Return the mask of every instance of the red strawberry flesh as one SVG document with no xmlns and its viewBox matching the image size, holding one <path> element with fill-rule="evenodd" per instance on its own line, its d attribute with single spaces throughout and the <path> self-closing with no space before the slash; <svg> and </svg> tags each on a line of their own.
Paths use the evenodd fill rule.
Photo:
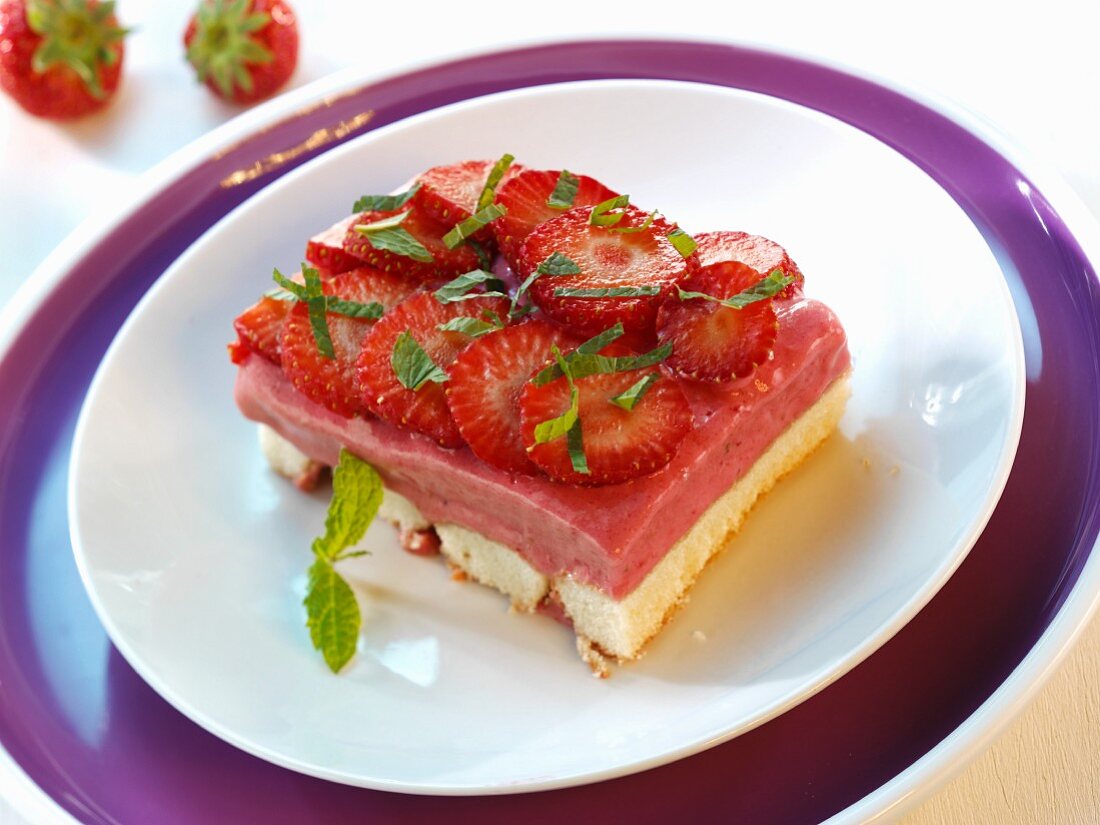
<svg viewBox="0 0 1100 825">
<path fill-rule="evenodd" d="M 480 337 L 463 350 L 449 369 L 450 379 L 446 386 L 447 402 L 461 435 L 477 456 L 489 464 L 514 473 L 538 473 L 538 468 L 528 459 L 520 433 L 519 397 L 530 376 L 552 359 L 551 345 L 556 344 L 563 349 L 569 349 L 579 343 L 558 327 L 542 319 L 530 319 L 524 322 Z"/>
<path fill-rule="evenodd" d="M 694 380 L 718 382 L 745 378 L 770 357 L 779 327 L 772 299 L 764 299 L 738 309 L 702 299 L 679 300 L 671 297 L 660 309 L 657 320 L 658 341 L 672 344 L 672 353 L 664 364 L 678 374 Z M 758 271 L 744 264 L 726 261 L 704 267 L 683 285 L 683 289 L 723 299 L 730 298 L 757 283 L 761 277 Z"/>
<path fill-rule="evenodd" d="M 472 248 L 465 243 L 453 250 L 447 249 L 442 239 L 451 227 L 422 211 L 414 202 L 399 210 L 367 212 L 357 216 L 350 224 L 343 242 L 344 251 L 376 268 L 413 278 L 421 282 L 431 282 L 451 278 L 480 267 L 480 261 Z M 374 246 L 367 236 L 357 231 L 356 227 L 377 222 L 404 213 L 409 213 L 399 226 L 414 237 L 432 256 L 433 261 L 425 262 Z"/>
<path fill-rule="evenodd" d="M 231 360 L 239 365 L 251 353 L 257 353 L 273 363 L 277 364 L 281 362 L 280 336 L 284 320 L 290 308 L 290 303 L 266 296 L 240 314 L 234 321 L 234 328 L 238 335 L 238 340 L 230 345 Z"/>
<path fill-rule="evenodd" d="M 310 320 L 308 304 L 297 301 L 290 310 L 282 331 L 281 345 L 283 370 L 296 388 L 313 401 L 345 417 L 351 417 L 361 410 L 361 395 L 355 366 L 363 339 L 375 322 L 365 318 L 354 318 L 327 312 L 326 319 L 335 357 L 327 358 L 320 352 Z M 322 285 L 325 294 L 364 304 L 379 303 L 386 309 L 393 307 L 414 289 L 414 285 L 398 276 L 368 268 L 361 268 L 336 275 Z"/>
<path fill-rule="evenodd" d="M 440 303 L 432 293 L 422 292 L 410 297 L 384 316 L 364 339 L 356 367 L 365 406 L 385 421 L 425 434 L 446 447 L 457 447 L 465 443 L 448 407 L 443 384 L 428 381 L 416 390 L 407 388 L 399 381 L 392 364 L 393 350 L 399 336 L 407 330 L 437 366 L 446 370 L 472 339 L 463 333 L 439 330 L 440 325 L 460 316 L 478 317 L 488 310 L 503 318 L 508 313 L 509 301 L 498 298 L 481 298 L 445 304 Z"/>
<path fill-rule="evenodd" d="M 471 216 L 477 209 L 477 204 L 490 173 L 497 161 L 478 160 L 431 168 L 417 178 L 420 188 L 415 197 L 417 204 L 427 213 L 448 226 L 452 226 Z M 523 168 L 513 163 L 508 169 L 498 187 Z"/>
<path fill-rule="evenodd" d="M 343 242 L 349 230 L 359 219 L 359 215 L 352 215 L 339 221 L 327 229 L 310 238 L 307 244 L 305 255 L 306 260 L 315 266 L 333 274 L 337 274 L 363 266 L 365 262 L 351 255 L 343 249 Z"/>
<path fill-rule="evenodd" d="M 526 169 L 507 180 L 498 187 L 496 201 L 508 209 L 506 215 L 493 222 L 490 226 L 501 252 L 513 270 L 518 270 L 519 249 L 526 237 L 538 226 L 563 214 L 563 210 L 550 207 L 547 203 L 556 186 L 561 175 L 560 171 Z M 576 194 L 573 203 L 574 207 L 593 206 L 612 198 L 618 194 L 593 178 L 577 174 L 578 182 Z"/>
<path fill-rule="evenodd" d="M 701 267 L 720 262 L 731 261 L 744 264 L 756 272 L 759 279 L 778 269 L 785 275 L 793 276 L 795 280 L 778 296 L 785 299 L 801 293 L 804 279 L 798 267 L 784 248 L 765 237 L 738 231 L 703 232 L 693 237 L 697 244 L 695 254 Z"/>
<path fill-rule="evenodd" d="M 643 226 L 648 216 L 640 209 L 629 205 L 622 220 L 612 228 L 590 224 L 591 207 L 573 209 L 538 227 L 524 242 L 520 256 L 520 274 L 526 278 L 554 253 L 567 257 L 582 270 L 578 275 L 542 275 L 530 287 L 531 298 L 549 317 L 578 333 L 595 334 L 620 321 L 629 333 L 653 333 L 658 306 L 696 269 L 694 257 L 684 258 L 665 236 L 675 227 L 658 217 L 649 227 L 632 233 L 611 230 Z M 567 297 L 556 294 L 559 289 L 585 289 L 618 288 L 657 288 L 653 295 L 606 297 Z"/>
</svg>

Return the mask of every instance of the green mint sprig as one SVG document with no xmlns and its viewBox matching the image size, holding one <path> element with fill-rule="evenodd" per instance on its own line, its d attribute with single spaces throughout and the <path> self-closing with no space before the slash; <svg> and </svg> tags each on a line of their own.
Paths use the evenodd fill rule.
<svg viewBox="0 0 1100 825">
<path fill-rule="evenodd" d="M 433 295 L 440 303 L 444 304 L 484 297 L 507 297 L 505 284 L 494 273 L 480 269 L 470 271 L 459 276 L 435 290 Z M 482 285 L 486 286 L 486 291 L 472 291 L 477 287 Z"/>
<path fill-rule="evenodd" d="M 580 179 L 564 168 L 560 173 L 554 188 L 546 203 L 547 207 L 556 210 L 567 210 L 573 207 L 575 200 Z"/>
<path fill-rule="evenodd" d="M 414 197 L 422 185 L 418 183 L 406 191 L 395 195 L 365 195 L 356 200 L 352 208 L 352 213 L 359 213 L 371 211 L 395 211 L 400 209 Z"/>
<path fill-rule="evenodd" d="M 500 204 L 491 203 L 457 224 L 444 235 L 442 239 L 446 247 L 453 250 L 465 242 L 471 236 L 484 227 L 507 214 L 507 208 Z"/>
<path fill-rule="evenodd" d="M 404 330 L 396 339 L 391 356 L 391 365 L 399 382 L 405 388 L 416 392 L 427 383 L 442 383 L 448 380 L 448 374 L 434 362 L 409 330 Z"/>
<path fill-rule="evenodd" d="M 581 270 L 578 264 L 562 253 L 555 251 L 537 265 L 535 272 L 540 275 L 562 276 L 580 274 Z"/>
<path fill-rule="evenodd" d="M 672 353 L 672 343 L 667 343 L 641 355 L 631 356 L 600 356 L 599 351 L 623 335 L 624 329 L 620 322 L 584 343 L 563 358 L 574 380 L 595 374 L 612 374 L 646 368 L 661 363 Z M 561 377 L 564 373 L 560 363 L 554 363 L 544 368 L 534 375 L 531 380 L 536 386 L 542 386 Z"/>
<path fill-rule="evenodd" d="M 378 511 L 383 495 L 382 480 L 375 469 L 343 448 L 333 475 L 333 494 L 326 518 L 324 535 L 314 540 L 312 546 L 314 560 L 308 571 L 307 591 L 303 603 L 307 612 L 307 624 L 313 646 L 320 651 L 332 672 L 338 673 L 354 656 L 361 626 L 361 614 L 353 591 L 348 583 L 337 571 L 335 565 L 345 559 L 362 555 L 366 552 L 349 550 L 361 541 Z"/>
<path fill-rule="evenodd" d="M 437 330 L 457 332 L 475 338 L 504 328 L 505 324 L 496 313 L 487 310 L 478 318 L 467 316 L 459 316 L 437 326 Z"/>
<path fill-rule="evenodd" d="M 318 270 L 302 263 L 303 284 L 287 279 L 277 268 L 273 272 L 273 279 L 280 287 L 265 294 L 278 300 L 302 302 L 308 304 L 311 327 L 318 349 L 324 357 L 331 359 L 336 358 L 328 325 L 326 312 L 348 317 L 375 320 L 381 318 L 386 308 L 379 302 L 363 303 L 341 299 L 324 293 Z"/>
<path fill-rule="evenodd" d="M 589 216 L 589 224 L 604 227 L 612 226 L 620 222 L 626 214 L 624 210 L 629 204 L 629 195 L 624 194 L 606 200 L 595 206 Z"/>
<path fill-rule="evenodd" d="M 615 226 L 609 227 L 608 231 L 623 234 L 630 234 L 644 231 L 650 227 L 658 214 L 658 210 L 654 210 L 648 214 L 643 223 L 637 226 Z"/>
<path fill-rule="evenodd" d="M 703 293 L 683 290 L 678 288 L 678 292 L 680 300 L 702 299 L 735 309 L 741 309 L 753 303 L 773 297 L 795 280 L 793 276 L 786 275 L 779 269 L 775 269 L 750 287 L 729 298 L 723 299 Z"/>
<path fill-rule="evenodd" d="M 495 197 L 496 189 L 516 158 L 512 154 L 506 153 L 494 164 L 487 177 L 486 182 L 479 196 L 476 207 L 476 211 L 480 211 L 491 205 Z"/>
<path fill-rule="evenodd" d="M 609 402 L 631 412 L 634 407 L 660 377 L 660 372 L 653 372 L 644 376 L 623 392 L 611 398 Z"/>
<path fill-rule="evenodd" d="M 369 224 L 361 224 L 354 227 L 356 232 L 364 237 L 377 250 L 386 251 L 424 263 L 432 263 L 434 259 L 430 252 L 410 233 L 400 225 L 409 216 L 409 210 Z"/>
<path fill-rule="evenodd" d="M 644 285 L 642 286 L 608 287 L 594 288 L 579 288 L 561 287 L 554 289 L 554 297 L 590 298 L 655 296 L 661 292 L 660 287 L 653 285 Z"/>
<path fill-rule="evenodd" d="M 667 234 L 667 238 L 681 255 L 682 257 L 687 258 L 694 252 L 697 247 L 697 242 L 681 228 L 677 227 Z"/>
<path fill-rule="evenodd" d="M 568 451 L 574 471 L 583 474 L 590 474 L 583 446 L 582 426 L 579 415 L 579 393 L 569 363 L 555 343 L 551 349 L 557 365 L 568 382 L 570 394 L 570 402 L 568 408 L 560 415 L 537 424 L 534 431 L 535 444 L 546 443 L 565 436 Z"/>
</svg>

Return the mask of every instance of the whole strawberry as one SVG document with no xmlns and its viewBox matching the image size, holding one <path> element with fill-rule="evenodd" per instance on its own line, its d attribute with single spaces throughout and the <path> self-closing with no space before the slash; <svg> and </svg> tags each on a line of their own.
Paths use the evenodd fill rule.
<svg viewBox="0 0 1100 825">
<path fill-rule="evenodd" d="M 76 118 L 101 108 L 111 99 L 119 84 L 124 52 L 123 39 L 128 32 L 118 25 L 114 12 L 115 3 L 92 0 L 0 0 L 0 86 L 28 112 L 39 117 L 62 120 Z"/>
<path fill-rule="evenodd" d="M 187 59 L 203 82 L 217 95 L 234 103 L 248 104 L 268 96 L 285 84 L 296 67 L 299 41 L 297 21 L 291 7 L 281 0 L 203 0 L 187 26 L 184 36 Z"/>
</svg>

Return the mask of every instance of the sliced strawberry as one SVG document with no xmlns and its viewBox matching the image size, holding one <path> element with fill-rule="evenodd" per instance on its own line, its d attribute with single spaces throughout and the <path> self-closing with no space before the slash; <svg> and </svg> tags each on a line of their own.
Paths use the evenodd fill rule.
<svg viewBox="0 0 1100 825">
<path fill-rule="evenodd" d="M 240 364 L 253 352 L 276 364 L 281 363 L 280 335 L 284 320 L 290 308 L 291 303 L 266 296 L 252 306 L 240 314 L 234 321 L 234 327 L 239 339 L 229 345 L 230 356 L 233 363 Z"/>
<path fill-rule="evenodd" d="M 693 425 L 693 416 L 687 399 L 675 380 L 662 376 L 657 379 L 630 411 L 612 403 L 611 399 L 623 393 L 656 368 L 650 368 L 611 374 L 596 374 L 577 379 L 583 449 L 589 471 L 586 475 L 574 469 L 565 436 L 540 444 L 535 443 L 535 426 L 566 413 L 570 403 L 570 389 L 564 376 L 539 387 L 529 382 L 524 387 L 520 401 L 521 434 L 531 460 L 556 481 L 585 485 L 615 484 L 655 472 L 667 464 Z M 622 347 L 613 354 L 630 354 Z"/>
<path fill-rule="evenodd" d="M 520 246 L 529 234 L 539 225 L 561 215 L 563 210 L 548 207 L 547 202 L 560 179 L 561 171 L 535 170 L 527 169 L 502 183 L 497 191 L 496 202 L 508 208 L 507 214 L 490 224 L 500 251 L 514 271 L 518 271 L 518 258 Z M 593 206 L 614 197 L 618 194 L 590 176 L 578 175 L 577 191 L 573 203 L 574 207 Z"/>
<path fill-rule="evenodd" d="M 783 247 L 767 238 L 742 232 L 721 231 L 703 233 L 693 236 L 698 246 L 695 253 L 701 267 L 724 261 L 739 262 L 753 269 L 759 279 L 777 269 L 796 279 L 777 297 L 788 298 L 802 292 L 804 277 L 798 267 Z"/>
<path fill-rule="evenodd" d="M 363 266 L 363 261 L 351 255 L 343 249 L 343 241 L 352 225 L 360 220 L 358 215 L 353 215 L 339 221 L 327 229 L 310 238 L 307 244 L 305 255 L 306 260 L 315 266 L 332 274 L 337 274 Z"/>
<path fill-rule="evenodd" d="M 530 319 L 524 322 L 480 337 L 463 350 L 448 370 L 450 378 L 446 386 L 447 402 L 461 435 L 477 456 L 489 464 L 514 473 L 536 473 L 537 469 L 527 456 L 520 434 L 519 398 L 525 384 L 534 372 L 547 364 L 552 358 L 551 345 L 556 344 L 563 349 L 569 349 L 580 343 L 558 327 L 542 319 Z"/>
<path fill-rule="evenodd" d="M 501 298 L 481 298 L 445 304 L 440 303 L 432 293 L 422 292 L 410 297 L 384 316 L 364 339 L 357 363 L 358 376 L 366 407 L 390 423 L 426 434 L 444 446 L 457 447 L 463 445 L 463 439 L 448 407 L 442 383 L 428 381 L 415 390 L 407 388 L 400 382 L 392 364 L 394 348 L 400 335 L 408 331 L 437 367 L 446 370 L 460 352 L 472 339 L 463 333 L 439 330 L 440 325 L 460 316 L 478 317 L 488 310 L 503 318 L 508 313 L 509 302 Z"/>
<path fill-rule="evenodd" d="M 416 179 L 420 186 L 416 196 L 416 202 L 427 213 L 448 226 L 452 226 L 471 216 L 476 210 L 477 203 L 488 177 L 496 161 L 477 160 L 430 168 Z M 514 164 L 508 168 L 499 186 L 521 171 L 522 167 Z"/>
<path fill-rule="evenodd" d="M 344 251 L 374 267 L 425 282 L 451 278 L 480 267 L 480 262 L 474 250 L 466 243 L 453 250 L 448 250 L 441 238 L 452 228 L 426 213 L 414 203 L 395 211 L 385 212 L 380 211 L 368 212 L 358 215 L 350 225 L 343 242 Z M 376 248 L 367 237 L 357 231 L 356 226 L 380 221 L 407 212 L 409 213 L 400 226 L 425 248 L 432 258 L 429 263 L 384 249 Z"/>
<path fill-rule="evenodd" d="M 770 356 L 776 337 L 778 326 L 772 299 L 764 299 L 737 309 L 702 299 L 679 300 L 673 297 L 660 308 L 657 320 L 658 341 L 672 344 L 673 350 L 665 364 L 681 376 L 701 381 L 727 381 L 747 377 Z M 682 285 L 684 290 L 699 292 L 718 298 L 729 298 L 756 284 L 761 278 L 759 271 L 743 263 L 725 261 L 706 266 Z"/>
<path fill-rule="evenodd" d="M 331 312 L 326 313 L 328 330 L 332 341 L 335 358 L 326 358 L 318 347 L 310 320 L 308 305 L 299 301 L 291 309 L 284 324 L 281 341 L 283 370 L 297 389 L 313 401 L 343 416 L 351 417 L 361 410 L 361 396 L 355 366 L 364 336 L 376 322 L 365 318 L 353 318 Z M 415 288 L 414 284 L 396 275 L 369 268 L 361 268 L 336 275 L 322 285 L 324 294 L 363 304 L 380 303 L 387 310 L 395 306 Z"/>
<path fill-rule="evenodd" d="M 590 225 L 591 207 L 573 209 L 540 226 L 528 236 L 521 249 L 519 274 L 525 279 L 555 252 L 579 266 L 580 275 L 542 275 L 529 287 L 532 300 L 550 317 L 577 333 L 595 334 L 621 321 L 628 332 L 653 333 L 658 305 L 696 268 L 695 257 L 683 258 L 666 236 L 675 227 L 658 217 L 647 228 L 630 233 L 611 230 L 643 226 L 648 216 L 640 209 L 628 205 L 621 221 L 612 227 Z M 561 289 L 605 289 L 656 289 L 653 294 L 600 297 L 568 297 L 557 294 Z"/>
</svg>

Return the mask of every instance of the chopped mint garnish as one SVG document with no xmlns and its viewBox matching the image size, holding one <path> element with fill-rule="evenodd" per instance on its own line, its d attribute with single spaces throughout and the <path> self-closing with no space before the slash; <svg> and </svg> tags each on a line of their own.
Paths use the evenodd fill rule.
<svg viewBox="0 0 1100 825">
<path fill-rule="evenodd" d="M 569 364 L 555 343 L 552 348 L 557 367 L 566 378 L 570 392 L 570 403 L 565 413 L 536 425 L 534 432 L 535 444 L 542 444 L 566 436 L 567 446 L 573 468 L 577 473 L 588 474 L 589 470 L 583 448 L 583 440 L 579 415 L 579 394 Z"/>
<path fill-rule="evenodd" d="M 406 230 L 400 225 L 410 213 L 408 211 L 368 224 L 355 226 L 355 231 L 364 236 L 375 249 L 386 251 L 424 263 L 432 263 L 434 259 L 429 251 Z"/>
<path fill-rule="evenodd" d="M 467 244 L 475 253 L 478 259 L 479 265 L 481 269 L 488 270 L 492 268 L 492 259 L 489 253 L 482 244 L 473 239 L 468 239 Z"/>
<path fill-rule="evenodd" d="M 491 203 L 456 225 L 443 236 L 443 241 L 448 249 L 454 249 L 458 247 L 472 235 L 493 221 L 507 214 L 507 208 L 503 205 Z"/>
<path fill-rule="evenodd" d="M 302 271 L 305 281 L 305 301 L 308 307 L 309 318 L 314 338 L 320 352 L 325 358 L 334 359 L 335 355 L 332 342 L 327 323 L 326 307 L 327 299 L 322 290 L 322 286 L 318 270 L 303 264 Z"/>
<path fill-rule="evenodd" d="M 626 234 L 631 233 L 636 233 L 641 232 L 649 228 L 653 223 L 659 211 L 653 210 L 646 218 L 641 225 L 635 227 L 629 226 L 622 227 L 616 226 L 609 228 L 609 231 Z"/>
<path fill-rule="evenodd" d="M 630 387 L 622 393 L 611 398 L 610 402 L 628 411 L 632 411 L 634 407 L 650 388 L 660 378 L 660 373 L 654 372 L 648 374 L 636 382 Z"/>
<path fill-rule="evenodd" d="M 504 324 L 495 313 L 483 313 L 483 318 L 477 318 L 466 316 L 459 316 L 437 326 L 438 330 L 459 332 L 475 338 L 503 328 Z"/>
<path fill-rule="evenodd" d="M 560 174 L 554 189 L 546 203 L 549 208 L 557 210 L 566 210 L 573 207 L 578 189 L 579 178 L 568 171 L 563 169 Z"/>
<path fill-rule="evenodd" d="M 584 342 L 577 347 L 576 352 L 583 354 L 592 354 L 597 353 L 605 347 L 622 336 L 625 332 L 622 322 L 617 322 L 616 324 Z"/>
<path fill-rule="evenodd" d="M 357 213 L 372 211 L 394 211 L 402 208 L 417 192 L 420 188 L 420 184 L 418 183 L 406 191 L 395 195 L 366 195 L 359 198 L 353 205 L 352 212 Z"/>
<path fill-rule="evenodd" d="M 327 312 L 347 317 L 374 320 L 380 319 L 385 312 L 385 308 L 380 302 L 362 303 L 340 299 L 334 296 L 328 296 L 325 304 Z"/>
<path fill-rule="evenodd" d="M 623 334 L 623 326 L 619 323 L 586 342 L 563 358 L 573 378 L 578 379 L 595 374 L 611 374 L 654 366 L 667 358 L 672 353 L 672 345 L 667 343 L 641 355 L 612 357 L 600 355 L 599 351 Z M 531 380 L 536 386 L 542 386 L 562 376 L 563 372 L 559 363 L 555 363 L 544 368 L 534 375 Z"/>
<path fill-rule="evenodd" d="M 591 225 L 606 227 L 619 223 L 626 214 L 622 211 L 610 211 L 624 209 L 629 203 L 629 195 L 620 195 L 603 202 L 594 207 L 589 219 Z"/>
<path fill-rule="evenodd" d="M 506 286 L 491 272 L 483 270 L 473 270 L 459 276 L 435 290 L 434 295 L 439 302 L 444 304 L 488 296 L 501 297 L 507 297 L 505 293 Z M 471 292 L 478 285 L 485 285 L 489 291 Z"/>
<path fill-rule="evenodd" d="M 590 298 L 651 296 L 660 294 L 660 287 L 653 285 L 645 285 L 647 286 L 594 288 L 557 288 L 553 291 L 555 297 Z"/>
<path fill-rule="evenodd" d="M 333 475 L 333 493 L 325 523 L 325 534 L 312 542 L 314 561 L 309 569 L 307 592 L 303 602 L 307 612 L 307 624 L 314 647 L 321 652 L 327 664 L 334 673 L 340 671 L 354 655 L 361 625 L 361 615 L 352 589 L 334 567 L 338 561 L 362 554 L 366 551 L 347 551 L 362 540 L 380 505 L 383 495 L 382 481 L 373 467 L 343 449 Z"/>
<path fill-rule="evenodd" d="M 678 227 L 668 233 L 667 237 L 682 257 L 687 258 L 696 250 L 697 244 L 692 237 L 683 230 Z"/>
<path fill-rule="evenodd" d="M 559 276 L 580 274 L 582 269 L 573 261 L 563 254 L 556 251 L 552 253 L 536 267 L 536 273 L 540 275 L 546 275 Z"/>
<path fill-rule="evenodd" d="M 505 153 L 497 162 L 490 171 L 477 203 L 476 210 L 480 211 L 492 204 L 495 197 L 496 189 L 515 159 L 513 155 Z"/>
<path fill-rule="evenodd" d="M 730 298 L 722 299 L 703 293 L 689 291 L 678 289 L 680 300 L 702 299 L 720 304 L 735 309 L 740 309 L 758 301 L 773 297 L 795 280 L 793 276 L 786 275 L 779 269 L 775 269 L 755 284 Z"/>
<path fill-rule="evenodd" d="M 434 362 L 408 330 L 404 330 L 396 339 L 391 357 L 391 365 L 400 383 L 407 389 L 417 391 L 427 382 L 442 383 L 448 380 L 447 373 Z"/>
</svg>

